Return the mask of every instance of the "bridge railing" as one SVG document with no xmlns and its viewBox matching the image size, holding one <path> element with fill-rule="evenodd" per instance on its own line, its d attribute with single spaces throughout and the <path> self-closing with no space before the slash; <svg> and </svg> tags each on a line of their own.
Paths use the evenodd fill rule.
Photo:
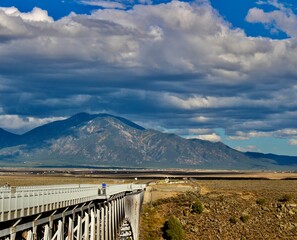
<svg viewBox="0 0 297 240">
<path fill-rule="evenodd" d="M 131 192 L 145 189 L 143 188 L 147 185 L 135 184 L 107 185 L 104 189 L 101 185 L 90 184 L 71 184 L 67 185 L 51 185 L 37 186 L 15 187 L 0 187 L 0 222 L 8 220 L 32 215 L 47 211 L 82 203 L 98 199 L 108 199 L 113 195 L 125 192 Z"/>
<path fill-rule="evenodd" d="M 59 185 L 55 186 L 45 186 L 23 187 L 4 187 L 0 188 L 0 221 L 2 221 L 20 217 L 27 216 L 41 212 L 56 209 L 68 205 L 72 205 L 92 200 L 98 198 L 98 185 Z"/>
<path fill-rule="evenodd" d="M 122 184 L 120 185 L 108 185 L 106 188 L 106 195 L 109 196 L 123 192 L 131 192 L 140 190 L 144 190 L 146 186 L 145 184 Z"/>
</svg>

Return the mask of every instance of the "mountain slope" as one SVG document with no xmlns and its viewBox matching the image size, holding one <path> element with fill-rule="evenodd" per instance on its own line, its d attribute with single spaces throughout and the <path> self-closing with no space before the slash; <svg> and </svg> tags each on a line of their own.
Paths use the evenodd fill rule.
<svg viewBox="0 0 297 240">
<path fill-rule="evenodd" d="M 296 165 L 297 167 L 297 157 L 295 156 L 275 155 L 277 154 L 267 154 L 256 152 L 246 152 L 245 155 L 252 158 L 257 159 L 271 159 L 275 161 L 279 165 Z"/>
<path fill-rule="evenodd" d="M 11 145 L 12 144 L 18 144 L 19 135 L 14 134 L 4 130 L 5 129 L 0 128 L 0 148 Z"/>
<path fill-rule="evenodd" d="M 20 136 L 16 135 L 10 139 L 12 140 L 0 146 L 0 161 L 19 163 L 25 162 L 32 165 L 44 165 L 61 166 L 66 165 L 111 166 L 134 167 L 154 167 L 167 168 L 178 167 L 201 168 L 232 169 L 259 169 L 274 168 L 277 161 L 265 158 L 257 158 L 246 155 L 227 146 L 222 143 L 214 143 L 197 139 L 193 140 L 188 140 L 173 134 L 168 134 L 153 130 L 147 130 L 140 126 L 126 119 L 106 114 L 94 114 L 80 113 L 70 118 L 63 120 L 50 123 L 34 129 Z"/>
<path fill-rule="evenodd" d="M 126 124 L 135 128 L 142 129 L 143 128 L 130 121 L 126 119 L 114 116 L 107 114 L 95 114 L 79 113 L 67 119 L 53 122 L 44 125 L 36 128 L 26 133 L 21 136 L 21 142 L 25 144 L 32 144 L 37 145 L 49 139 L 53 139 L 73 134 L 75 129 L 78 125 L 86 123 L 91 120 L 95 118 L 102 118 L 111 117 L 117 119 L 122 122 Z"/>
</svg>

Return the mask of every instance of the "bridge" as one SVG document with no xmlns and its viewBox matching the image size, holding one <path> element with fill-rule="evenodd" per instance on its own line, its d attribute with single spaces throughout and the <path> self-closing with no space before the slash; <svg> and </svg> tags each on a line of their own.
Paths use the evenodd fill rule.
<svg viewBox="0 0 297 240">
<path fill-rule="evenodd" d="M 40 239 L 49 240 L 60 240 L 64 239 L 71 240 L 114 240 L 118 239 L 123 240 L 138 240 L 139 236 L 139 225 L 140 211 L 143 199 L 143 196 L 146 185 L 142 184 L 97 185 L 91 184 L 71 184 L 67 185 L 59 185 L 20 187 L 0 187 L 0 240 L 13 240 L 17 239 L 36 240 Z"/>
</svg>

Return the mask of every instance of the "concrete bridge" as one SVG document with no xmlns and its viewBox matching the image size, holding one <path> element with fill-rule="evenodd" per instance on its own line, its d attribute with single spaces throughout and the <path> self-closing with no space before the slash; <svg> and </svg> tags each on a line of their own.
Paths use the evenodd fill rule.
<svg viewBox="0 0 297 240">
<path fill-rule="evenodd" d="M 57 185 L 43 186 L 21 187 L 0 187 L 0 240 L 8 239 L 12 240 L 19 239 L 34 240 L 38 239 L 51 240 L 57 239 L 78 240 L 82 239 L 87 240 L 138 240 L 139 236 L 139 225 L 140 211 L 143 199 L 143 196 L 146 185 L 136 184 L 106 185 L 72 184 L 70 185 Z"/>
</svg>

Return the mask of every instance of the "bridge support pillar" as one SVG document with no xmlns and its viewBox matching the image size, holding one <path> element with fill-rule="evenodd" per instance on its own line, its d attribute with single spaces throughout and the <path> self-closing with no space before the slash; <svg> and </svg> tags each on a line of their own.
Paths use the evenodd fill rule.
<svg viewBox="0 0 297 240">
<path fill-rule="evenodd" d="M 82 239 L 82 219 L 79 215 L 78 217 L 77 228 L 78 226 L 77 232 L 76 239 Z"/>
<path fill-rule="evenodd" d="M 112 220 L 111 229 L 112 227 L 111 231 L 112 229 L 111 234 L 112 232 L 112 238 L 110 239 L 115 239 L 115 227 L 116 229 L 115 220 L 115 200 L 112 200 L 111 202 Z"/>
<path fill-rule="evenodd" d="M 108 202 L 108 210 L 109 208 L 108 215 L 108 227 L 109 225 L 108 230 L 108 240 L 112 240 L 112 213 L 111 204 L 112 203 Z"/>
<path fill-rule="evenodd" d="M 114 222 L 115 220 L 115 225 L 114 234 L 115 238 L 117 238 L 117 234 L 119 229 L 119 224 L 120 224 L 118 220 L 118 199 L 115 199 L 114 202 L 115 208 L 114 206 L 115 211 L 114 218 L 115 216 Z"/>
<path fill-rule="evenodd" d="M 103 206 L 101 206 L 100 215 L 100 223 L 101 227 L 100 225 L 101 229 L 100 240 L 104 240 L 105 234 L 105 216 L 104 211 L 105 213 L 105 207 Z"/>
<path fill-rule="evenodd" d="M 74 226 L 73 221 L 71 217 L 69 217 L 68 228 L 68 235 L 67 233 L 68 240 L 73 240 L 74 238 Z"/>
<path fill-rule="evenodd" d="M 53 216 L 50 216 L 49 219 L 49 229 L 48 234 L 50 240 L 52 238 L 53 226 Z"/>
<path fill-rule="evenodd" d="M 85 217 L 84 218 L 85 221 L 84 226 L 85 224 L 84 234 L 85 236 L 84 235 L 84 240 L 89 240 L 89 233 L 88 235 L 89 231 L 89 214 L 87 213 L 85 213 Z"/>
<path fill-rule="evenodd" d="M 11 227 L 10 230 L 10 240 L 15 240 L 16 236 L 16 227 Z"/>
<path fill-rule="evenodd" d="M 96 240 L 100 240 L 101 231 L 100 230 L 100 210 L 98 209 L 96 209 L 96 221 L 97 219 L 96 224 L 97 227 L 96 232 Z"/>
<path fill-rule="evenodd" d="M 138 240 L 139 238 L 139 231 L 140 213 L 143 200 L 143 192 L 142 192 L 138 194 L 134 194 L 125 196 L 124 203 L 124 207 L 125 219 L 128 219 L 130 222 L 133 234 L 134 240 Z"/>
<path fill-rule="evenodd" d="M 104 240 L 108 240 L 109 239 L 108 236 L 109 238 L 108 231 L 108 220 L 109 216 L 108 211 L 108 206 L 106 203 L 104 213 L 105 217 L 104 222 L 104 232 L 105 230 L 104 237 L 105 237 Z"/>
</svg>

